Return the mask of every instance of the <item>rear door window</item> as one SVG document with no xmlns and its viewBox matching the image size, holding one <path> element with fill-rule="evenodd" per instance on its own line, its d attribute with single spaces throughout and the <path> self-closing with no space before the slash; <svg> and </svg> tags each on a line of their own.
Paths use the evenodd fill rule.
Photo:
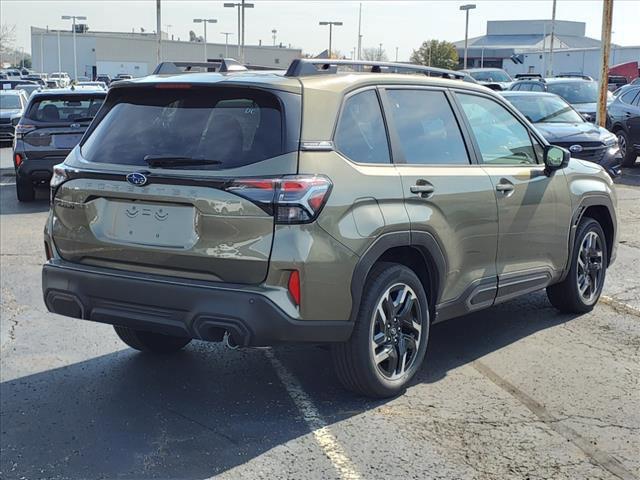
<svg viewBox="0 0 640 480">
<path fill-rule="evenodd" d="M 461 132 L 450 105 L 442 91 L 400 89 L 387 91 L 390 111 L 385 112 L 393 118 L 393 124 L 397 133 L 404 160 L 407 164 L 460 165 L 470 164 L 468 156 Z"/>
<path fill-rule="evenodd" d="M 254 89 L 240 88 L 192 88 L 185 89 L 131 88 L 115 94 L 97 125 L 82 145 L 82 153 L 86 160 L 94 162 L 139 165 L 148 165 L 144 157 L 167 157 L 211 161 L 211 165 L 199 166 L 196 169 L 214 169 L 239 167 L 280 155 L 291 150 L 291 142 L 285 142 L 284 113 L 279 99 L 275 94 Z"/>
<path fill-rule="evenodd" d="M 32 103 L 27 116 L 33 120 L 44 122 L 62 122 L 85 121 L 91 120 L 96 115 L 104 100 L 105 96 L 88 96 L 75 95 L 71 96 L 63 96 L 39 98 Z"/>
<path fill-rule="evenodd" d="M 347 98 L 342 111 L 335 136 L 335 144 L 338 151 L 353 161 L 360 163 L 374 163 L 389 164 L 390 160 L 388 141 L 378 97 L 374 90 L 366 90 Z"/>
</svg>

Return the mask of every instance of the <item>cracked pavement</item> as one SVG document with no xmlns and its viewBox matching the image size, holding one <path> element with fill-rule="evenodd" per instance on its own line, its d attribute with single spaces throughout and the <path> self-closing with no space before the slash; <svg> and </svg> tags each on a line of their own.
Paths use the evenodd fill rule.
<svg viewBox="0 0 640 480">
<path fill-rule="evenodd" d="M 325 348 L 298 346 L 277 347 L 271 351 L 301 387 L 361 478 L 470 479 L 638 479 L 640 472 L 640 186 L 619 185 L 620 244 L 617 262 L 609 271 L 603 300 L 592 313 L 580 316 L 558 314 L 541 291 L 472 315 L 434 326 L 425 364 L 406 394 L 388 401 L 368 401 L 343 391 L 334 375 Z M 46 198 L 27 206 L 17 204 L 11 184 L 0 186 L 0 272 L 1 276 L 0 333 L 0 479 L 160 478 L 203 479 L 341 478 L 284 387 L 264 349 L 227 350 L 219 345 L 194 342 L 178 355 L 158 358 L 126 349 L 109 326 L 63 318 L 46 312 L 40 293 L 40 266 L 44 259 L 41 237 L 47 206 Z"/>
</svg>

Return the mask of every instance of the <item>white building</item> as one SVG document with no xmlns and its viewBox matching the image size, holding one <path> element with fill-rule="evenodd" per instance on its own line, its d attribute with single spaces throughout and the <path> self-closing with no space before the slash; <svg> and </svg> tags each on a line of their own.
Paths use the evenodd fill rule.
<svg viewBox="0 0 640 480">
<path fill-rule="evenodd" d="M 601 41 L 586 36 L 586 24 L 582 22 L 555 20 L 553 43 L 554 51 L 552 65 L 548 54 L 551 44 L 552 20 L 516 20 L 512 21 L 488 21 L 486 35 L 468 39 L 468 68 L 487 67 L 503 68 L 512 75 L 519 73 L 543 73 L 546 67 L 555 74 L 570 72 L 580 72 L 599 79 Z M 640 46 L 624 47 L 612 44 L 610 59 L 610 66 L 622 63 L 636 61 L 640 62 Z M 464 39 L 455 43 L 462 67 L 464 54 Z M 523 63 L 516 63 L 512 59 L 516 55 Z"/>
<path fill-rule="evenodd" d="M 114 76 L 120 73 L 127 73 L 137 77 L 151 74 L 157 65 L 157 39 L 154 33 L 97 32 L 89 31 L 84 33 L 76 33 L 76 49 L 78 76 L 92 77 L 99 73 Z M 59 71 L 68 72 L 72 77 L 74 72 L 73 57 L 73 36 L 72 31 L 50 30 L 31 26 L 31 51 L 33 68 L 37 71 L 47 73 Z M 271 46 L 245 45 L 245 63 L 276 68 L 286 68 L 293 59 L 300 57 L 302 53 L 300 49 Z M 204 61 L 204 43 L 170 40 L 163 33 L 162 50 L 162 61 Z M 207 43 L 207 58 L 211 60 L 228 57 L 238 58 L 238 45 L 219 43 Z"/>
</svg>

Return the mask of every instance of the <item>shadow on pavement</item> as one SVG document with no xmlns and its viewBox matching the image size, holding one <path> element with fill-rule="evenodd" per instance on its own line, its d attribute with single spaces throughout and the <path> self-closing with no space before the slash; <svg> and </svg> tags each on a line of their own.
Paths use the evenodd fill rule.
<svg viewBox="0 0 640 480">
<path fill-rule="evenodd" d="M 182 478 L 197 479 L 209 477 L 245 463 L 271 449 L 308 433 L 308 429 L 261 349 L 230 351 L 218 345 L 195 342 L 184 351 L 172 356 L 156 357 L 127 349 L 64 367 L 4 382 L 0 386 L 2 441 L 0 476 L 4 478 Z M 559 314 L 550 306 L 542 292 L 482 312 L 433 326 L 428 357 L 415 383 L 433 383 L 445 377 L 449 371 L 539 331 L 569 321 L 574 317 Z M 329 352 L 325 349 L 300 345 L 275 348 L 276 357 L 297 377 L 329 424 L 363 413 L 384 403 L 361 398 L 345 391 L 339 386 L 332 370 Z"/>
<path fill-rule="evenodd" d="M 36 198 L 33 202 L 23 203 L 18 202 L 16 195 L 15 184 L 5 184 L 0 186 L 0 215 L 26 214 L 31 213 L 45 212 L 49 210 L 49 189 L 36 189 Z"/>
</svg>

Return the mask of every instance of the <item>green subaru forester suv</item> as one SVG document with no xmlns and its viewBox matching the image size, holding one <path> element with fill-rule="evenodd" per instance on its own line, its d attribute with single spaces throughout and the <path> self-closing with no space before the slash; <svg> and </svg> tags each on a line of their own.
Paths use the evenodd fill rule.
<svg viewBox="0 0 640 480">
<path fill-rule="evenodd" d="M 230 346 L 265 346 L 285 342 L 329 343 L 339 379 L 346 387 L 364 395 L 386 397 L 402 392 L 421 366 L 427 349 L 430 326 L 546 287 L 550 302 L 563 312 L 589 312 L 600 298 L 606 271 L 616 255 L 616 195 L 611 179 L 598 165 L 570 158 L 568 151 L 549 145 L 524 117 L 493 91 L 466 81 L 460 73 L 412 65 L 324 60 L 295 60 L 286 72 L 244 70 L 158 75 L 119 83 L 109 90 L 106 101 L 80 143 L 55 170 L 51 183 L 51 209 L 45 232 L 46 263 L 43 268 L 43 295 L 50 312 L 112 325 L 123 342 L 138 350 L 164 353 L 179 350 L 192 340 L 223 341 Z"/>
</svg>

